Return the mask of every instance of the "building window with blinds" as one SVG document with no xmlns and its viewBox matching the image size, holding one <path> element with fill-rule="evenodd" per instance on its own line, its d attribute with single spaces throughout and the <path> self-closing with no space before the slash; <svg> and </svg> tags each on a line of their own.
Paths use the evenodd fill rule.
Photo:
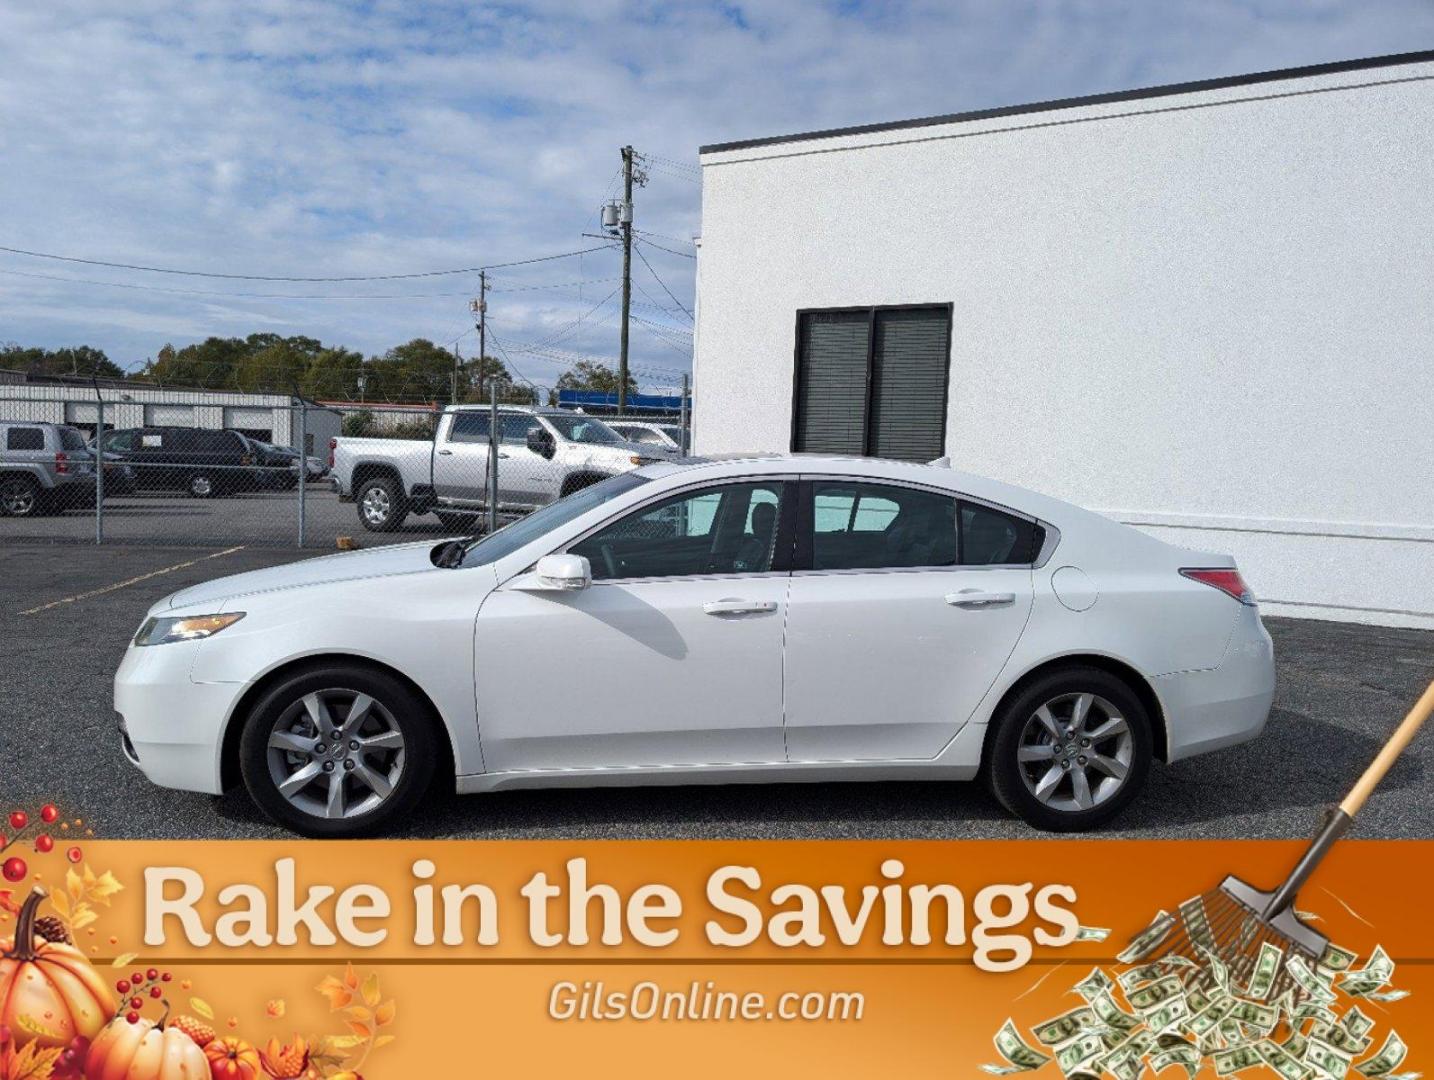
<svg viewBox="0 0 1434 1080">
<path fill-rule="evenodd" d="M 802 311 L 798 313 L 792 450 L 799 451 L 885 457 L 911 461 L 930 461 L 944 454 L 952 308 L 951 304 Z"/>
</svg>

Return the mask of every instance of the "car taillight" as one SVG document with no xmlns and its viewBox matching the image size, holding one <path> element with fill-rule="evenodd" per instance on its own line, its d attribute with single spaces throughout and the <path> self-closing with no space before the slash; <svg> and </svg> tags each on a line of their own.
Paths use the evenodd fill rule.
<svg viewBox="0 0 1434 1080">
<path fill-rule="evenodd" d="M 1237 569 L 1231 568 L 1182 568 L 1178 572 L 1183 576 L 1215 588 L 1225 593 L 1240 603 L 1253 606 L 1256 602 L 1254 595 L 1245 582 Z"/>
<path fill-rule="evenodd" d="M 59 474 L 67 474 L 69 470 L 67 455 L 63 452 L 57 452 L 55 456 L 55 471 Z"/>
<path fill-rule="evenodd" d="M 331 438 L 329 441 L 328 467 L 332 469 L 335 464 L 335 453 L 338 442 L 337 438 Z"/>
</svg>

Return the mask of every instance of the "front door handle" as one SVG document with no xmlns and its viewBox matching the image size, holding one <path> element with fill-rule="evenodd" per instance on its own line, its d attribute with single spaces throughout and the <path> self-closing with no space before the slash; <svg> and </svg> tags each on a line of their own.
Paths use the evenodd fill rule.
<svg viewBox="0 0 1434 1080">
<path fill-rule="evenodd" d="M 451 456 L 453 453 L 453 451 L 449 449 L 441 449 L 436 452 L 440 455 L 447 456 Z"/>
<path fill-rule="evenodd" d="M 945 601 L 949 605 L 969 609 L 982 609 L 1013 604 L 1015 600 L 1015 593 L 1001 593 L 972 590 L 964 590 L 959 592 L 946 594 Z"/>
<path fill-rule="evenodd" d="M 506 452 L 499 451 L 498 456 L 501 459 L 508 459 L 511 455 Z"/>
<path fill-rule="evenodd" d="M 703 612 L 712 615 L 745 614 L 767 613 L 775 611 L 779 605 L 775 602 L 763 602 L 729 598 L 720 600 L 703 603 Z"/>
</svg>

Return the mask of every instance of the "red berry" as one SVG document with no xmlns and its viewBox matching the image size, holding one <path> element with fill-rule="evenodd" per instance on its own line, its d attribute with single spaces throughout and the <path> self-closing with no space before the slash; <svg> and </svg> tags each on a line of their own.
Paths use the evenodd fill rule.
<svg viewBox="0 0 1434 1080">
<path fill-rule="evenodd" d="M 72 863 L 79 863 L 83 857 L 81 849 L 77 846 L 72 846 L 67 850 L 66 855 L 67 859 Z"/>
<path fill-rule="evenodd" d="M 143 982 L 143 974 L 137 971 L 131 975 L 130 979 L 131 983 L 137 987 Z"/>
<path fill-rule="evenodd" d="M 116 989 L 119 994 L 123 995 L 128 993 L 130 989 L 130 984 L 128 980 L 124 979 L 119 979 L 116 984 Z"/>
<path fill-rule="evenodd" d="M 155 999 L 159 999 L 163 993 L 162 988 L 158 986 L 153 986 L 150 991 L 150 996 Z"/>
<path fill-rule="evenodd" d="M 9 822 L 12 829 L 16 831 L 24 829 L 27 825 L 29 820 L 27 814 L 22 810 L 16 810 L 11 813 L 9 817 Z"/>
<path fill-rule="evenodd" d="M 139 1009 L 143 1007 L 144 1002 L 142 997 L 138 996 L 131 998 L 129 1004 L 132 1009 Z"/>
<path fill-rule="evenodd" d="M 134 1024 L 138 1023 L 140 1017 L 139 1012 L 131 1011 L 126 1014 L 126 1019 L 130 1024 Z"/>
<path fill-rule="evenodd" d="M 166 982 L 170 982 L 172 979 L 172 974 L 169 972 L 164 972 L 161 977 L 161 981 Z"/>
<path fill-rule="evenodd" d="M 45 804 L 41 809 L 40 814 L 42 821 L 48 824 L 56 821 L 59 816 L 58 808 L 53 804 Z"/>
<path fill-rule="evenodd" d="M 0 833 L 0 850 L 9 845 L 9 839 L 7 835 L 3 833 Z"/>
<path fill-rule="evenodd" d="M 155 968 L 151 968 L 147 970 L 146 975 L 147 980 L 153 981 L 159 978 L 159 971 Z"/>
<path fill-rule="evenodd" d="M 34 841 L 35 850 L 40 853 L 48 853 L 54 848 L 54 839 L 47 834 L 40 834 Z"/>
<path fill-rule="evenodd" d="M 18 882 L 25 878 L 28 872 L 27 862 L 19 857 L 12 857 L 5 860 L 0 870 L 7 881 Z"/>
</svg>

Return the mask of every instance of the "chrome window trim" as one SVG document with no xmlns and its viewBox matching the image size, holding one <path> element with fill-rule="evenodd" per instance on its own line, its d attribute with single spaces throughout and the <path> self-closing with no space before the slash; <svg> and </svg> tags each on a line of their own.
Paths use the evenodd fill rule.
<svg viewBox="0 0 1434 1080">
<path fill-rule="evenodd" d="M 794 571 L 794 576 L 809 576 L 819 574 L 835 574 L 952 571 L 989 569 L 1040 569 L 1049 561 L 1059 542 L 1060 532 L 1056 526 L 1039 517 L 988 499 L 972 496 L 957 489 L 899 478 L 890 478 L 848 474 L 802 473 L 798 478 L 805 481 L 862 484 L 904 487 L 975 504 L 1035 524 L 1044 530 L 1045 538 L 1035 560 L 1030 562 L 971 564 L 953 564 L 924 567 L 884 567 Z"/>
</svg>

